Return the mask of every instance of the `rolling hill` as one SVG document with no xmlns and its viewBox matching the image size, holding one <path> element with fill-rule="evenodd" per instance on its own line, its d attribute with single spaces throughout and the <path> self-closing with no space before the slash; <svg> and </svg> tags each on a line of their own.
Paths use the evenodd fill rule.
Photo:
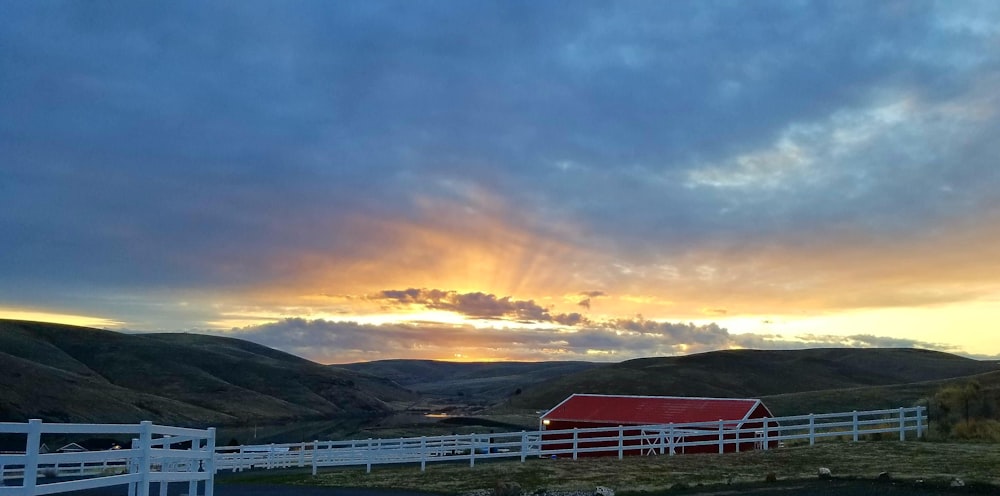
<svg viewBox="0 0 1000 496">
<path fill-rule="evenodd" d="M 20 421 L 30 418 L 75 422 L 132 422 L 146 419 L 178 425 L 252 426 L 281 424 L 285 426 L 306 425 L 310 420 L 325 423 L 317 433 L 340 423 L 357 430 L 370 419 L 372 425 L 398 426 L 403 420 L 383 422 L 379 419 L 402 418 L 407 422 L 455 422 L 462 419 L 424 420 L 421 409 L 466 404 L 476 408 L 454 408 L 478 416 L 490 405 L 494 414 L 534 415 L 535 410 L 549 409 L 574 392 L 763 398 L 778 415 L 838 410 L 895 407 L 925 398 L 944 385 L 975 379 L 988 388 L 1000 387 L 1000 365 L 939 352 L 911 349 L 818 349 L 787 351 L 731 350 L 676 357 L 646 358 L 611 364 L 581 362 L 495 363 L 461 363 L 418 360 L 391 360 L 335 366 L 322 365 L 283 352 L 238 339 L 185 333 L 129 334 L 72 326 L 0 319 L 0 421 Z"/>
<path fill-rule="evenodd" d="M 978 382 L 984 391 L 990 391 L 989 395 L 1000 396 L 1000 370 L 981 374 L 946 379 L 900 384 L 811 391 L 766 396 L 760 397 L 776 415 L 795 415 L 812 413 L 856 410 L 876 410 L 923 404 L 941 389 L 950 386 L 963 386 L 973 381 Z"/>
<path fill-rule="evenodd" d="M 146 419 L 184 425 L 233 425 L 251 422 L 273 423 L 295 419 L 326 419 L 340 417 L 376 417 L 393 411 L 391 403 L 413 401 L 418 395 L 386 379 L 344 369 L 320 365 L 295 356 L 238 339 L 191 334 L 127 334 L 81 327 L 22 321 L 0 320 L 0 420 L 17 421 L 36 416 L 48 421 L 92 422 L 128 422 Z"/>
<path fill-rule="evenodd" d="M 571 375 L 603 366 L 597 363 L 568 361 L 562 362 L 512 362 L 464 363 L 422 360 L 397 359 L 339 365 L 339 367 L 389 379 L 403 386 L 428 395 L 444 398 L 463 398 L 468 401 L 496 401 L 518 394 L 523 389 L 556 377 Z"/>
<path fill-rule="evenodd" d="M 996 363 L 973 360 L 946 353 L 915 349 L 857 349 L 832 348 L 799 350 L 729 350 L 675 357 L 643 358 L 604 366 L 557 378 L 527 388 L 511 402 L 512 406 L 528 409 L 548 409 L 573 393 L 588 393 L 724 397 L 765 397 L 795 393 L 831 391 L 878 386 L 899 385 L 969 376 L 1000 370 Z"/>
</svg>

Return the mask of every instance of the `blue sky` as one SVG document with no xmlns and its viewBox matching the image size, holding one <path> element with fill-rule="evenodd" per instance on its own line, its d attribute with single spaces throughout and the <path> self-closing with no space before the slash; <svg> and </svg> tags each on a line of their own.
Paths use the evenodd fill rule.
<svg viewBox="0 0 1000 496">
<path fill-rule="evenodd" d="M 1000 340 L 990 337 L 1000 312 L 1000 262 L 997 258 L 1000 170 L 1000 6 L 994 2 L 709 2 L 238 2 L 4 2 L 0 12 L 0 315 L 81 323 L 116 329 L 214 332 L 241 336 L 327 362 L 388 358 L 503 359 L 618 359 L 736 347 L 919 346 L 984 356 L 1000 354 Z"/>
</svg>

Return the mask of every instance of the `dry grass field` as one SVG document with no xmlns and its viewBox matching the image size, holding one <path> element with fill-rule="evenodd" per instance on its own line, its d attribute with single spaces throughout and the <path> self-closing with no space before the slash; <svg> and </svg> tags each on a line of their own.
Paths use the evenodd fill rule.
<svg viewBox="0 0 1000 496">
<path fill-rule="evenodd" d="M 658 456 L 616 458 L 562 459 L 533 459 L 523 464 L 515 461 L 480 463 L 471 468 L 466 464 L 428 464 L 426 472 L 421 473 L 418 466 L 376 466 L 370 474 L 362 468 L 323 469 L 316 478 L 305 472 L 252 472 L 221 477 L 222 483 L 281 483 L 363 488 L 399 489 L 454 494 L 493 488 L 497 481 L 515 481 L 528 493 L 578 491 L 590 493 L 599 485 L 610 487 L 619 493 L 640 492 L 650 493 L 702 486 L 702 490 L 726 489 L 728 484 L 762 483 L 772 471 L 779 481 L 816 479 L 818 467 L 828 467 L 837 479 L 874 479 L 882 472 L 889 472 L 894 480 L 945 485 L 956 476 L 969 484 L 993 485 L 1000 494 L 1000 444 L 974 444 L 880 441 L 876 442 L 826 442 L 812 447 L 804 446 L 738 454 Z"/>
</svg>

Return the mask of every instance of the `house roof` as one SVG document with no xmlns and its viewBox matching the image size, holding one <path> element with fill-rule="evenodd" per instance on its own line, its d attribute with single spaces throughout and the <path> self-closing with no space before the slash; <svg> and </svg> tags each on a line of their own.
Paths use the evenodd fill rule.
<svg viewBox="0 0 1000 496">
<path fill-rule="evenodd" d="M 549 411 L 542 415 L 541 419 L 603 423 L 647 424 L 688 423 L 724 420 L 745 420 L 761 402 L 757 399 L 745 399 L 614 395 L 574 394 Z"/>
</svg>

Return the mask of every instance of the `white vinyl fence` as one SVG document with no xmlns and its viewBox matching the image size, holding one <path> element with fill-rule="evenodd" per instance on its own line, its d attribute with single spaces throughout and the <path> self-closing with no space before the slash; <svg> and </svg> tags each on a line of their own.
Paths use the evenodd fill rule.
<svg viewBox="0 0 1000 496">
<path fill-rule="evenodd" d="M 25 435 L 25 452 L 0 454 L 0 496 L 26 496 L 56 494 L 88 489 L 109 487 L 128 484 L 129 496 L 150 496 L 150 483 L 159 483 L 159 495 L 166 496 L 168 484 L 187 484 L 187 495 L 196 496 L 200 486 L 204 496 L 213 496 L 215 437 L 215 428 L 201 430 L 155 425 L 148 421 L 137 424 L 84 424 L 44 423 L 39 420 L 31 420 L 27 423 L 0 423 L 0 434 Z M 64 453 L 40 453 L 41 437 L 48 434 L 67 435 L 89 435 L 134 436 L 130 448 L 126 449 Z"/>
<path fill-rule="evenodd" d="M 423 471 L 429 462 L 467 461 L 471 467 L 479 460 L 502 458 L 516 458 L 523 462 L 528 457 L 570 456 L 574 459 L 583 454 L 603 454 L 622 458 L 626 455 L 671 455 L 694 451 L 731 452 L 749 448 L 766 450 L 789 443 L 815 444 L 819 440 L 831 438 L 858 441 L 863 436 L 897 438 L 904 442 L 911 432 L 914 439 L 922 438 L 927 424 L 926 408 L 920 407 L 870 411 L 803 415 L 766 419 L 751 419 L 745 422 L 727 421 L 623 427 L 499 433 L 341 441 L 319 441 L 285 444 L 221 447 L 216 449 L 215 470 L 236 470 L 311 467 L 314 475 L 320 467 L 365 466 L 369 472 L 374 465 L 418 463 Z"/>
</svg>

